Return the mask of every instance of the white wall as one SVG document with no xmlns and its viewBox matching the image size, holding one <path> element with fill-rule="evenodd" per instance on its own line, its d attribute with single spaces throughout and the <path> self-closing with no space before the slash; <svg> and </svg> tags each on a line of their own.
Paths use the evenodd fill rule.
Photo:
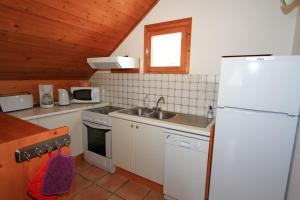
<svg viewBox="0 0 300 200">
<path fill-rule="evenodd" d="M 287 195 L 287 200 L 298 200 L 300 197 L 300 189 L 299 191 L 300 183 L 300 121 L 299 119 L 298 128 L 298 132 L 296 138 L 294 153 L 291 170 L 290 177 L 289 185 Z M 300 9 L 298 9 L 297 21 L 295 31 L 294 43 L 293 50 L 293 54 L 296 55 L 300 55 Z"/>
<path fill-rule="evenodd" d="M 295 31 L 294 43 L 293 50 L 293 54 L 296 55 L 300 55 L 300 9 L 298 9 L 297 21 Z"/>
<path fill-rule="evenodd" d="M 277 54 L 291 54 L 296 20 L 296 10 L 285 16 L 281 11 L 280 6 L 280 0 L 221 0 L 217 1 L 197 0 L 161 0 L 115 51 L 112 55 L 126 55 L 141 58 L 141 68 L 143 68 L 143 49 L 144 25 L 154 23 L 171 20 L 189 17 L 193 17 L 192 31 L 191 52 L 190 73 L 194 74 L 198 73 L 203 74 L 214 74 L 219 72 L 220 60 L 221 55 L 252 54 L 270 53 Z"/>
</svg>

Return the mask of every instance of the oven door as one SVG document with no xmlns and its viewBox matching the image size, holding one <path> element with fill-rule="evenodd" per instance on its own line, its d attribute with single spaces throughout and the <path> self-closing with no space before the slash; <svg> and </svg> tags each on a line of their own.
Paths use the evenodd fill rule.
<svg viewBox="0 0 300 200">
<path fill-rule="evenodd" d="M 84 139 L 84 149 L 95 153 L 102 156 L 106 157 L 111 158 L 112 154 L 111 150 L 112 146 L 112 140 L 111 127 L 102 125 L 95 123 L 87 121 L 83 121 L 84 126 L 85 124 Z"/>
</svg>

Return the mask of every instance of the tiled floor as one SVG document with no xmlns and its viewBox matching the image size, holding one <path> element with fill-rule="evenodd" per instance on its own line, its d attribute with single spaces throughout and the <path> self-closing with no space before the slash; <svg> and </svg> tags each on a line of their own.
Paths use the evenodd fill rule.
<svg viewBox="0 0 300 200">
<path fill-rule="evenodd" d="M 59 197 L 60 200 L 74 199 L 75 200 L 163 200 L 163 196 L 161 193 L 154 190 L 145 185 L 142 185 L 131 180 L 123 176 L 116 174 L 111 174 L 103 170 L 90 165 L 82 160 L 77 160 L 76 163 L 76 175 L 75 175 L 72 187 L 71 192 L 65 195 Z"/>
</svg>

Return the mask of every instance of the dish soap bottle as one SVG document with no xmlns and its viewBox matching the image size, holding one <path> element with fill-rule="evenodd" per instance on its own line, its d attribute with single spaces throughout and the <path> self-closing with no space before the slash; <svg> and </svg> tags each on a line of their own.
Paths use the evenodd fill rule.
<svg viewBox="0 0 300 200">
<path fill-rule="evenodd" d="M 213 117 L 213 111 L 212 106 L 211 107 L 210 105 L 207 113 L 207 117 L 208 119 L 212 119 Z"/>
<path fill-rule="evenodd" d="M 145 108 L 149 108 L 149 98 L 147 94 L 144 99 L 144 106 Z"/>
</svg>

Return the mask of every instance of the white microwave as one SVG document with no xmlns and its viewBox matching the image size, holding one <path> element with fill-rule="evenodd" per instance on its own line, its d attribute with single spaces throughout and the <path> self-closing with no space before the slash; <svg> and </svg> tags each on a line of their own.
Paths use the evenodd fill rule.
<svg viewBox="0 0 300 200">
<path fill-rule="evenodd" d="M 72 103 L 97 103 L 101 102 L 102 98 L 101 93 L 101 88 L 97 87 L 71 87 L 71 91 L 73 98 Z"/>
</svg>

